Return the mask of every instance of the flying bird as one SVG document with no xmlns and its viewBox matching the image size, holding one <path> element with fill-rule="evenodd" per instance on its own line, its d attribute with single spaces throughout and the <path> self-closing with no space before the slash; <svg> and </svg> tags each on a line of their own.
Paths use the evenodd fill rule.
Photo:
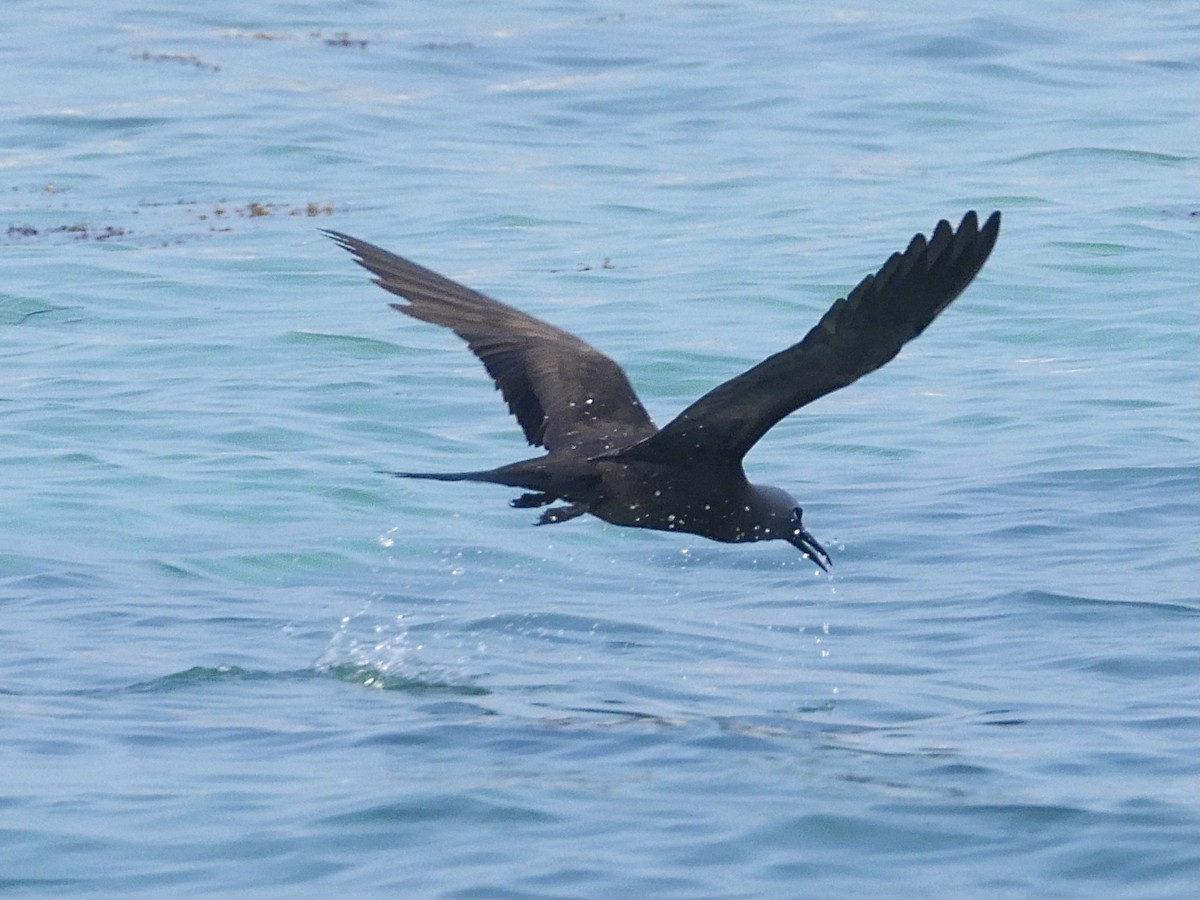
<svg viewBox="0 0 1200 900">
<path fill-rule="evenodd" d="M 524 490 L 510 505 L 517 508 L 546 507 L 536 524 L 561 523 L 587 513 L 616 525 L 684 532 L 732 544 L 777 539 L 789 542 L 824 571 L 832 564 L 828 554 L 803 525 L 801 505 L 780 487 L 751 484 L 743 469 L 743 456 L 782 418 L 822 396 L 847 385 L 889 362 L 964 290 L 984 265 L 997 239 L 1001 213 L 993 212 L 980 228 L 975 211 L 969 211 L 956 229 L 942 219 L 927 240 L 921 233 L 830 308 L 806 337 L 703 395 L 661 429 L 654 425 L 620 366 L 580 338 L 365 241 L 334 231 L 325 232 L 372 274 L 377 285 L 408 302 L 390 304 L 407 316 L 452 329 L 482 362 L 531 445 L 544 448 L 545 454 L 488 470 L 447 473 L 390 472 L 404 478 L 490 482 Z"/>
</svg>

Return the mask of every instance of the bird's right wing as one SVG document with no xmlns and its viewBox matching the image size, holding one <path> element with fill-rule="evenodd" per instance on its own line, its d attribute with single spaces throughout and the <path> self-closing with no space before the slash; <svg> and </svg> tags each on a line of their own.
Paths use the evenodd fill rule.
<svg viewBox="0 0 1200 900">
<path fill-rule="evenodd" d="M 907 342 L 921 333 L 968 285 L 986 261 L 998 236 L 1000 212 L 994 212 L 980 228 L 975 211 L 967 212 L 956 232 L 945 220 L 939 222 L 929 240 L 917 233 L 903 253 L 894 253 L 876 274 L 867 276 L 843 299 L 839 299 L 801 341 L 705 394 L 657 433 L 637 444 L 605 456 L 629 460 L 675 462 L 741 458 L 780 419 L 813 400 L 853 382 L 889 362 Z"/>
<path fill-rule="evenodd" d="M 376 284 L 409 302 L 391 305 L 398 311 L 418 319 L 452 329 L 482 361 L 531 444 L 545 446 L 548 450 L 567 449 L 574 445 L 617 446 L 644 438 L 656 430 L 624 373 L 613 360 L 575 336 L 374 245 L 339 232 L 323 232 L 355 256 L 356 261 L 374 275 Z"/>
</svg>

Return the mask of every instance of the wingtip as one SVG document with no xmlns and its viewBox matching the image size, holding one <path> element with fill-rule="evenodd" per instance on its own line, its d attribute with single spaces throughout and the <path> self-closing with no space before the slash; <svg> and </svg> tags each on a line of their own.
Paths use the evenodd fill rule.
<svg viewBox="0 0 1200 900">
<path fill-rule="evenodd" d="M 994 237 L 999 231 L 1002 215 L 1000 210 L 994 210 L 980 226 L 976 210 L 969 210 L 964 217 L 959 227 L 960 231 L 967 230 L 982 235 Z"/>
<path fill-rule="evenodd" d="M 997 210 L 991 213 L 976 233 L 976 241 L 981 259 L 979 264 L 980 268 L 990 254 L 998 238 L 1001 221 L 1001 212 Z M 974 216 L 974 210 L 969 214 Z"/>
<path fill-rule="evenodd" d="M 360 242 L 356 239 L 349 235 L 335 230 L 327 229 L 319 229 L 321 234 L 333 241 L 341 248 L 351 253 L 356 254 L 360 253 L 359 246 Z"/>
</svg>

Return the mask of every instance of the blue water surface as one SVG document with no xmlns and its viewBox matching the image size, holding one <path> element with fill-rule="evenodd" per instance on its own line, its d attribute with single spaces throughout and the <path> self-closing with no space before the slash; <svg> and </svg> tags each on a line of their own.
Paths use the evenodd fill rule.
<svg viewBox="0 0 1200 900">
<path fill-rule="evenodd" d="M 0 466 L 0 892 L 14 896 L 556 898 L 1192 898 L 1200 886 L 1200 143 L 1200 18 L 1189 2 L 950 3 L 620 2 L 50 2 L 9 0 L 0 14 Z M 362 269 L 318 231 L 330 227 L 382 244 L 584 336 L 622 363 L 660 425 L 701 393 L 803 335 L 829 304 L 915 234 L 970 209 L 1004 211 L 1001 241 L 975 285 L 888 368 L 782 422 L 747 458 L 751 477 L 792 491 L 835 563 L 827 578 L 784 543 L 736 546 L 579 520 L 542 529 L 497 486 L 396 481 L 381 471 L 486 468 L 530 453 L 482 368 L 451 333 L 396 315 Z"/>
</svg>

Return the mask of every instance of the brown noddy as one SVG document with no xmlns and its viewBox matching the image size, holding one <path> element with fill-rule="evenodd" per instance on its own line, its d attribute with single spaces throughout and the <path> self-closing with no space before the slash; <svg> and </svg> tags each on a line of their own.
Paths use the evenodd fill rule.
<svg viewBox="0 0 1200 900">
<path fill-rule="evenodd" d="M 780 419 L 822 396 L 847 385 L 891 360 L 964 290 L 986 262 L 999 233 L 1000 212 L 993 212 L 980 228 L 975 211 L 969 211 L 956 229 L 943 219 L 927 240 L 922 233 L 833 305 L 803 339 L 708 392 L 660 429 L 652 422 L 622 369 L 610 358 L 576 336 L 369 243 L 336 231 L 324 232 L 374 275 L 376 284 L 409 302 L 391 306 L 409 316 L 454 330 L 482 362 L 532 445 L 544 447 L 545 455 L 482 471 L 447 473 L 391 473 L 398 477 L 498 483 L 527 491 L 510 503 L 517 508 L 548 506 L 537 524 L 558 523 L 588 513 L 616 525 L 685 532 L 725 542 L 787 540 L 823 570 L 832 563 L 827 553 L 802 524 L 802 508 L 782 488 L 751 484 L 743 471 L 743 457 Z"/>
</svg>

